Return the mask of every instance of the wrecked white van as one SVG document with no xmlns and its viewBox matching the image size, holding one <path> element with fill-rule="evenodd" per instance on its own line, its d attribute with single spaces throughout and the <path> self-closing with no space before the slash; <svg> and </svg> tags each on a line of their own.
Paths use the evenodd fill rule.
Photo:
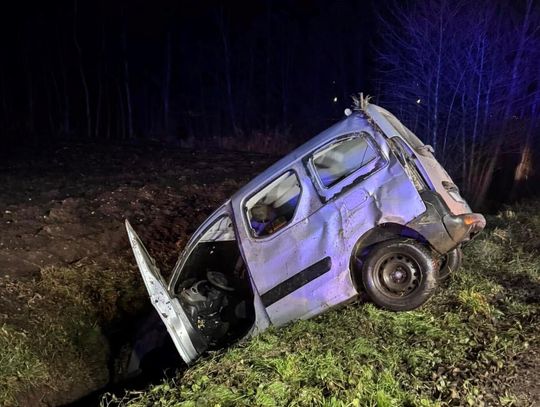
<svg viewBox="0 0 540 407">
<path fill-rule="evenodd" d="M 364 291 L 376 305 L 395 311 L 410 310 L 420 306 L 432 295 L 439 281 L 460 265 L 460 244 L 469 240 L 484 228 L 486 219 L 480 214 L 473 213 L 446 172 L 433 156 L 431 147 L 424 144 L 389 112 L 363 99 L 353 111 L 347 110 L 347 117 L 301 146 L 273 165 L 238 191 L 209 217 L 194 234 L 181 254 L 169 282 L 165 280 L 128 221 L 126 227 L 136 260 L 152 302 L 183 360 L 188 364 L 207 350 L 221 347 L 262 331 L 270 325 L 282 325 L 299 318 L 309 318 L 353 299 Z"/>
</svg>

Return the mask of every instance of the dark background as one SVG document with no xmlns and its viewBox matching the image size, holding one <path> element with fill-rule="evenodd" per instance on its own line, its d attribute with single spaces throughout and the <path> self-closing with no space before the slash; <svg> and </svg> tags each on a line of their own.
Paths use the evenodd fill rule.
<svg viewBox="0 0 540 407">
<path fill-rule="evenodd" d="M 21 3 L 10 13 L 3 14 L 2 41 L 6 57 L 2 72 L 2 94 L 8 109 L 3 118 L 12 132 L 19 131 L 39 139 L 45 136 L 83 138 L 87 129 L 84 86 L 88 87 L 92 124 L 89 136 L 99 138 L 153 137 L 179 139 L 190 137 L 230 136 L 234 133 L 249 133 L 255 130 L 286 130 L 292 127 L 303 136 L 339 118 L 352 93 L 367 88 L 369 83 L 371 27 L 373 23 L 371 2 L 279 1 L 275 2 L 159 1 L 76 2 L 72 1 Z M 120 115 L 128 122 L 128 88 L 132 114 L 132 131 L 128 124 L 118 123 Z M 69 122 L 59 120 L 65 117 L 66 92 L 69 102 Z M 165 99 L 169 99 L 167 124 L 163 112 Z M 96 117 L 99 101 L 101 118 Z"/>
<path fill-rule="evenodd" d="M 24 1 L 4 5 L 0 18 L 0 131 L 5 151 L 71 143 L 152 143 L 196 149 L 211 148 L 284 153 L 339 119 L 351 102 L 350 96 L 361 91 L 374 97 L 374 101 L 389 109 L 425 141 L 433 145 L 439 158 L 475 205 L 505 201 L 536 193 L 538 180 L 534 164 L 538 158 L 540 50 L 539 41 L 540 5 L 534 0 L 460 2 L 445 0 L 427 0 L 422 2 L 293 0 L 289 1 L 85 1 L 64 0 L 52 2 Z"/>
</svg>

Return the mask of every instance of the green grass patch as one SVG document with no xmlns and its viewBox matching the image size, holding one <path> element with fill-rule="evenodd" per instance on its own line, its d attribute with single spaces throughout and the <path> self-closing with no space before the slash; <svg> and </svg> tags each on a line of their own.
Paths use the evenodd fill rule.
<svg viewBox="0 0 540 407">
<path fill-rule="evenodd" d="M 2 291 L 7 293 L 2 299 L 4 325 L 0 328 L 0 405 L 16 405 L 26 392 L 39 388 L 53 389 L 56 396 L 47 400 L 53 404 L 69 401 L 73 394 L 84 395 L 85 391 L 103 386 L 109 381 L 108 360 L 108 342 L 103 333 L 103 327 L 111 323 L 120 316 L 135 312 L 142 307 L 145 295 L 139 282 L 137 271 L 127 264 L 119 263 L 106 269 L 96 266 L 49 268 L 42 270 L 40 279 L 23 282 L 2 281 Z"/>
<path fill-rule="evenodd" d="M 140 392 L 127 393 L 123 398 L 108 396 L 103 399 L 103 405 L 154 406 L 438 406 L 455 405 L 515 405 L 525 401 L 513 393 L 507 380 L 515 371 L 517 358 L 526 352 L 531 343 L 538 345 L 540 329 L 539 322 L 540 258 L 538 254 L 540 222 L 535 203 L 521 205 L 488 220 L 489 228 L 465 249 L 464 268 L 444 285 L 430 302 L 414 312 L 394 313 L 381 310 L 370 304 L 352 304 L 307 321 L 298 321 L 282 329 L 271 329 L 224 351 L 211 354 L 174 378 Z"/>
<path fill-rule="evenodd" d="M 32 378 L 38 382 L 46 382 L 49 378 L 47 368 L 38 355 L 32 351 L 29 343 L 32 339 L 26 334 L 15 329 L 8 325 L 3 325 L 0 329 L 0 402 L 4 405 L 15 402 L 16 395 L 23 391 L 27 390 L 31 382 L 22 380 L 20 378 Z"/>
</svg>

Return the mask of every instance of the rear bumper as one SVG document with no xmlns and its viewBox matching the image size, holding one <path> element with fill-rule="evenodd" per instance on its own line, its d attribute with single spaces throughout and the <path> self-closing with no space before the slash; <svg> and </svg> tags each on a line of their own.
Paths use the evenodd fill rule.
<svg viewBox="0 0 540 407">
<path fill-rule="evenodd" d="M 484 229 L 486 221 L 483 215 L 476 213 L 468 213 L 470 214 L 456 215 L 447 214 L 443 218 L 443 222 L 445 227 L 453 241 L 457 244 L 461 244 L 470 240 Z"/>
<path fill-rule="evenodd" d="M 426 206 L 426 211 L 406 225 L 418 233 L 428 241 L 432 248 L 442 255 L 452 250 L 461 244 L 471 239 L 483 230 L 486 224 L 485 218 L 481 214 L 473 213 L 454 215 L 447 206 L 441 196 L 437 193 L 433 191 L 422 191 L 421 196 Z"/>
</svg>

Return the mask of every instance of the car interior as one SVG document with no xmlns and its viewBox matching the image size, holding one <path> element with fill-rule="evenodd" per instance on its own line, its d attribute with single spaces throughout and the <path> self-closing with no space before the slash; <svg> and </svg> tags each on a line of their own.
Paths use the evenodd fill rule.
<svg viewBox="0 0 540 407">
<path fill-rule="evenodd" d="M 288 171 L 255 194 L 246 202 L 246 210 L 252 232 L 255 237 L 260 237 L 273 234 L 284 227 L 293 219 L 296 208 L 298 204 L 301 192 L 300 183 L 296 174 L 292 171 Z"/>
<path fill-rule="evenodd" d="M 246 335 L 255 322 L 255 314 L 251 281 L 239 250 L 232 222 L 228 216 L 222 216 L 205 232 L 191 252 L 174 287 L 174 292 L 178 297 L 192 324 L 202 336 L 210 349 L 225 346 Z"/>
</svg>

